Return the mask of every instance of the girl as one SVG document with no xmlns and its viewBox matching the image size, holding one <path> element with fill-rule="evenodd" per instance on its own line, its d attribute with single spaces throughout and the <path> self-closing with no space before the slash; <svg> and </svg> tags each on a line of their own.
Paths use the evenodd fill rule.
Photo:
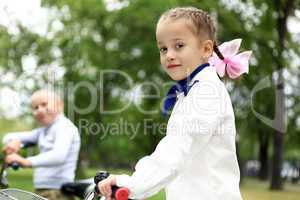
<svg viewBox="0 0 300 200">
<path fill-rule="evenodd" d="M 250 51 L 242 55 L 233 56 L 237 52 L 240 40 L 235 41 L 222 47 L 225 54 L 234 57 L 230 58 L 221 53 L 216 45 L 215 28 L 212 20 L 206 12 L 192 7 L 179 7 L 165 12 L 160 18 L 157 24 L 156 31 L 157 44 L 160 51 L 160 62 L 167 74 L 178 83 L 171 88 L 165 101 L 164 112 L 168 111 L 174 106 L 168 122 L 166 136 L 161 140 L 153 153 L 141 159 L 136 166 L 136 170 L 131 176 L 123 175 L 113 175 L 98 184 L 99 190 L 107 199 L 111 200 L 111 185 L 129 188 L 131 199 L 142 199 L 153 195 L 163 188 L 166 188 L 166 200 L 185 200 L 189 199 L 200 200 L 240 200 L 239 180 L 240 176 L 235 147 L 235 129 L 234 114 L 229 96 L 224 85 L 220 80 L 216 72 L 216 68 L 220 74 L 235 78 L 243 72 L 247 72 L 247 68 Z M 219 55 L 220 59 L 216 60 L 213 50 Z M 209 59 L 215 66 L 208 65 Z"/>
</svg>

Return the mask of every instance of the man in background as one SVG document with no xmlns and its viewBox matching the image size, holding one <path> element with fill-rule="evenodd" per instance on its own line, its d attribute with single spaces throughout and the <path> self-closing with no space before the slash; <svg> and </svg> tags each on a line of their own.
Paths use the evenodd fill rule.
<svg viewBox="0 0 300 200">
<path fill-rule="evenodd" d="M 41 127 L 30 131 L 6 134 L 3 140 L 4 146 L 3 150 L 6 154 L 6 163 L 11 164 L 15 162 L 24 167 L 30 167 L 34 168 L 34 187 L 37 194 L 51 200 L 69 200 L 74 198 L 72 197 L 68 197 L 61 193 L 60 188 L 63 183 L 74 181 L 76 168 L 80 146 L 80 137 L 77 127 L 67 118 L 63 115 L 64 104 L 61 98 L 54 92 L 47 90 L 39 90 L 32 95 L 31 100 L 31 105 L 34 118 L 43 126 Z M 40 152 L 39 154 L 34 156 L 25 158 L 18 154 L 19 151 L 23 144 L 34 143 L 38 145 Z"/>
</svg>

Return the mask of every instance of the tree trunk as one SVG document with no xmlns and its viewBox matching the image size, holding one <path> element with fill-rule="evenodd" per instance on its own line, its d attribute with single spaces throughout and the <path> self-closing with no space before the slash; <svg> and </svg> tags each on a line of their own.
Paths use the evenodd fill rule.
<svg viewBox="0 0 300 200">
<path fill-rule="evenodd" d="M 284 60 L 283 52 L 285 49 L 285 42 L 287 30 L 287 19 L 291 12 L 294 8 L 294 0 L 285 0 L 287 1 L 274 0 L 278 16 L 277 21 L 278 43 L 279 43 L 278 54 L 276 61 L 278 75 L 276 91 L 276 103 L 275 122 L 274 126 L 276 130 L 275 132 L 273 146 L 274 152 L 273 156 L 272 175 L 271 184 L 270 188 L 273 190 L 281 190 L 283 187 L 283 182 L 281 177 L 281 173 L 283 162 L 283 147 L 285 127 L 285 105 L 284 100 L 285 102 L 284 87 L 284 79 L 283 74 L 284 64 L 283 60 Z"/>
<path fill-rule="evenodd" d="M 284 90 L 283 92 L 284 87 L 283 83 L 278 82 L 280 83 L 277 85 L 276 98 L 276 119 L 275 121 L 277 126 L 277 130 L 275 132 L 273 144 L 274 149 L 272 171 L 271 189 L 274 190 L 279 190 L 283 189 L 283 182 L 281 177 L 281 173 L 283 162 L 283 152 L 284 130 L 284 125 L 285 127 L 284 118 L 285 113 L 284 106 Z M 279 74 L 280 80 L 281 78 L 283 82 L 282 71 L 281 72 L 280 70 Z"/>
<path fill-rule="evenodd" d="M 268 155 L 269 141 L 269 135 L 267 134 L 259 133 L 259 159 L 260 163 L 259 178 L 261 180 L 268 180 L 269 176 L 269 159 Z"/>
<path fill-rule="evenodd" d="M 240 154 L 239 142 L 237 139 L 236 144 L 236 151 L 238 162 L 239 167 L 240 171 L 240 185 L 244 184 L 243 183 L 244 177 L 244 162 L 241 157 Z"/>
</svg>

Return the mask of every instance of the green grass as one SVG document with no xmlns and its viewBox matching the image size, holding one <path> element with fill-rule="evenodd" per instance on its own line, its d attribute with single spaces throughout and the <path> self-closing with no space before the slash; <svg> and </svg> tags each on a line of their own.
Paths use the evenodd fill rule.
<svg viewBox="0 0 300 200">
<path fill-rule="evenodd" d="M 253 179 L 245 179 L 241 187 L 242 195 L 245 200 L 299 200 L 300 192 L 300 185 L 285 184 L 285 189 L 282 191 L 270 191 L 268 188 L 270 183 L 266 182 L 261 182 L 257 180 Z M 22 189 L 30 191 L 33 191 L 32 184 L 32 169 L 23 169 L 16 171 L 10 170 L 8 171 L 8 175 L 10 186 L 11 187 Z M 164 200 L 165 196 L 163 192 L 161 192 L 153 197 L 146 200 Z M 94 176 L 96 170 L 88 170 L 86 174 L 90 177 Z M 121 170 L 111 170 L 115 173 L 121 173 L 127 171 Z"/>
<path fill-rule="evenodd" d="M 269 188 L 269 182 L 261 182 L 257 180 L 251 179 L 250 179 L 245 180 L 245 181 L 241 187 L 242 194 L 244 199 L 247 200 L 299 200 L 300 192 L 300 186 L 299 184 L 295 185 L 289 184 L 291 183 L 286 183 L 283 191 L 270 191 Z"/>
<path fill-rule="evenodd" d="M 8 174 L 7 179 L 8 177 L 9 187 L 11 187 L 21 189 L 29 191 L 33 191 L 32 176 L 32 169 L 20 169 L 15 171 L 15 170 L 10 169 L 6 171 L 8 172 Z"/>
<path fill-rule="evenodd" d="M 30 130 L 32 128 L 30 124 L 22 119 L 19 118 L 15 119 L 0 119 L 0 137 L 1 137 L 7 133 L 10 132 L 15 132 L 19 131 Z"/>
</svg>

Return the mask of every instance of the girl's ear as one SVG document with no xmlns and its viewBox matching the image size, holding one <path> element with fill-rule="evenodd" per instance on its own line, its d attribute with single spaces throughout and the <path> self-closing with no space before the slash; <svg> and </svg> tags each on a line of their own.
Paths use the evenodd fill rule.
<svg viewBox="0 0 300 200">
<path fill-rule="evenodd" d="M 211 40 L 206 40 L 202 42 L 203 56 L 203 57 L 207 59 L 212 56 L 213 52 L 213 41 Z"/>
</svg>

